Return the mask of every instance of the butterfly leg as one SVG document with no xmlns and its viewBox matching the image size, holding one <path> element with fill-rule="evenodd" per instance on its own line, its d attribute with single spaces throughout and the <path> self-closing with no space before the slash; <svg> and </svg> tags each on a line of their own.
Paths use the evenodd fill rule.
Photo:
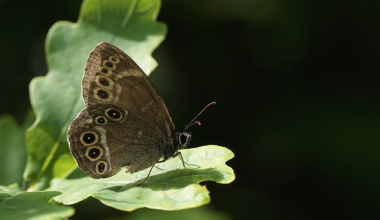
<svg viewBox="0 0 380 220">
<path fill-rule="evenodd" d="M 148 174 L 144 180 L 142 182 L 137 184 L 137 186 L 139 186 L 145 183 L 148 178 L 150 175 L 152 170 L 155 165 L 155 163 L 150 169 Z"/>
<path fill-rule="evenodd" d="M 147 176 L 142 182 L 137 184 L 139 186 L 145 183 L 148 178 L 150 175 L 152 170 L 155 165 L 155 164 L 150 168 L 150 169 Z M 164 159 L 162 160 L 160 160 L 155 163 L 160 163 L 167 161 Z"/>
<path fill-rule="evenodd" d="M 174 157 L 179 156 L 182 162 L 183 166 L 184 167 L 186 172 L 187 172 L 188 175 L 192 175 L 187 169 L 185 165 L 185 163 L 182 155 L 180 151 L 178 152 L 172 156 Z"/>
<path fill-rule="evenodd" d="M 192 175 L 187 169 L 185 165 L 185 163 L 182 155 L 181 152 L 178 152 L 172 156 L 175 157 L 179 156 L 182 162 L 184 168 L 188 175 Z M 150 175 L 152 170 L 155 165 L 155 164 L 150 168 L 150 169 L 147 176 L 142 182 L 137 184 L 139 186 L 145 183 L 148 178 Z M 166 161 L 165 158 L 164 160 L 160 160 L 155 163 L 160 163 L 161 163 Z"/>
</svg>

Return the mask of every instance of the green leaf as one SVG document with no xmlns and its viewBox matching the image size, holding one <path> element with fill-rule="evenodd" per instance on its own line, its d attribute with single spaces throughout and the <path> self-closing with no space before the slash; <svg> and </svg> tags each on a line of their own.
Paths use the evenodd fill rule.
<svg viewBox="0 0 380 220">
<path fill-rule="evenodd" d="M 0 185 L 0 202 L 4 201 L 4 200 L 9 198 L 13 196 L 18 194 L 18 193 L 22 192 L 18 185 L 19 184 L 11 184 L 13 185 L 5 186 Z"/>
<path fill-rule="evenodd" d="M 210 199 L 207 187 L 199 185 L 200 182 L 207 181 L 215 181 L 219 183 L 231 183 L 235 178 L 234 171 L 224 163 L 234 157 L 233 153 L 228 149 L 223 147 L 210 145 L 191 149 L 186 149 L 181 151 L 188 170 L 192 175 L 188 175 L 184 169 L 181 161 L 179 157 L 171 159 L 165 162 L 156 165 L 147 181 L 141 185 L 136 185 L 144 180 L 148 173 L 149 169 L 131 174 L 126 174 L 122 171 L 112 177 L 105 179 L 94 179 L 87 177 L 72 180 L 56 179 L 52 182 L 51 190 L 57 191 L 61 191 L 62 195 L 53 198 L 58 202 L 69 205 L 83 200 L 90 196 L 98 199 L 105 204 L 121 210 L 130 211 L 144 207 L 167 210 L 176 210 L 200 206 L 209 203 Z"/>
<path fill-rule="evenodd" d="M 2 220 L 20 220 L 31 219 L 35 220 L 42 219 L 58 219 L 70 217 L 74 214 L 74 209 L 70 207 L 66 206 L 56 206 L 48 203 L 52 198 L 60 194 L 60 192 L 21 192 L 16 194 L 13 188 L 6 190 L 6 187 L 0 187 L 0 198 L 3 198 L 0 203 L 0 216 Z M 8 195 L 6 199 L 4 195 Z"/>
<path fill-rule="evenodd" d="M 30 85 L 31 102 L 37 118 L 34 124 L 27 133 L 28 159 L 24 177 L 31 182 L 30 190 L 46 189 L 51 178 L 66 178 L 77 166 L 75 162 L 71 157 L 66 139 L 66 134 L 69 124 L 84 107 L 81 92 L 81 81 L 88 56 L 99 42 L 108 42 L 114 44 L 129 54 L 140 66 L 146 73 L 150 73 L 156 64 L 150 54 L 163 39 L 166 32 L 166 26 L 155 21 L 159 10 L 160 0 L 133 0 L 129 1 L 121 0 L 104 1 L 100 0 L 88 0 L 83 3 L 78 22 L 74 23 L 61 21 L 56 23 L 49 31 L 46 43 L 46 54 L 49 70 L 47 76 L 33 79 Z"/>
</svg>

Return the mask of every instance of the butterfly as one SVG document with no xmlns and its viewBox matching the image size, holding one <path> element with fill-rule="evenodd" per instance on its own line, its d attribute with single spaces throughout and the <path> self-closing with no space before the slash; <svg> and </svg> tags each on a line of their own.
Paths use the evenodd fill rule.
<svg viewBox="0 0 380 220">
<path fill-rule="evenodd" d="M 184 167 L 186 168 L 180 149 L 184 149 L 189 145 L 191 138 L 191 132 L 176 132 L 174 124 L 168 110 L 154 85 L 138 65 L 122 50 L 111 44 L 104 42 L 97 45 L 90 55 L 88 59 L 82 84 L 82 93 L 86 108 L 82 110 L 70 125 L 67 135 L 71 153 L 81 169 L 93 178 L 108 178 L 119 172 L 121 168 L 126 167 L 126 173 L 134 173 L 152 167 L 142 183 L 146 181 L 156 163 L 163 162 L 172 157 L 180 156 Z M 194 120 L 209 106 L 215 104 L 214 102 L 206 106 L 189 124 L 185 129 L 193 124 L 201 124 Z"/>
</svg>

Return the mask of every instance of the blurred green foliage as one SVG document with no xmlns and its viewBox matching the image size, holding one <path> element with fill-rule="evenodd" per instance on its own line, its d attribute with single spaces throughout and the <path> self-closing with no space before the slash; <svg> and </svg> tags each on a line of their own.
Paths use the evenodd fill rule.
<svg viewBox="0 0 380 220">
<path fill-rule="evenodd" d="M 31 111 L 27 111 L 25 120 L 22 124 L 18 124 L 16 120 L 10 115 L 6 114 L 0 116 L 0 140 L 2 140 L 0 146 L 1 153 L 0 156 L 0 167 L 5 167 L 0 174 L 0 185 L 8 185 L 16 183 L 20 186 L 23 185 L 23 178 L 22 174 L 24 171 L 26 164 L 26 156 L 25 135 L 26 129 L 31 126 L 35 119 L 34 113 Z"/>
<path fill-rule="evenodd" d="M 238 179 L 228 187 L 211 183 L 206 185 L 213 194 L 211 203 L 215 210 L 223 211 L 233 219 L 356 219 L 377 219 L 380 193 L 379 186 L 380 153 L 379 102 L 380 38 L 378 1 L 313 1 L 290 0 L 285 1 L 239 0 L 235 1 L 215 0 L 206 1 L 195 0 L 191 1 L 164 1 L 158 19 L 168 24 L 168 37 L 153 55 L 160 64 L 151 77 L 171 111 L 178 128 L 189 121 L 207 102 L 216 101 L 218 105 L 204 113 L 200 119 L 203 127 L 192 129 L 194 147 L 211 143 L 229 147 L 237 157 L 229 163 L 235 170 Z M 27 1 L 17 4 L 9 0 L 0 1 L 0 27 L 7 32 L 1 36 L 2 44 L 0 81 L 4 82 L 0 92 L 2 102 L 0 113 L 11 113 L 22 123 L 29 106 L 28 95 L 28 84 L 32 77 L 46 74 L 43 55 L 43 39 L 51 25 L 58 20 L 76 21 L 81 2 L 73 0 L 58 3 L 51 1 Z M 76 206 L 77 216 L 89 216 L 97 212 L 99 219 L 125 214 L 105 208 L 100 215 L 94 207 L 103 207 L 94 200 Z"/>
</svg>

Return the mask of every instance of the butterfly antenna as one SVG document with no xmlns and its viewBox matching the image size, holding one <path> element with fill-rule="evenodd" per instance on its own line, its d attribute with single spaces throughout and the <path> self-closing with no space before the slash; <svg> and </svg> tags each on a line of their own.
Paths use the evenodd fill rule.
<svg viewBox="0 0 380 220">
<path fill-rule="evenodd" d="M 216 102 L 212 102 L 210 103 L 203 108 L 197 115 L 196 117 L 192 119 L 190 123 L 187 125 L 186 126 L 184 130 L 186 130 L 190 127 L 195 124 L 199 124 L 197 125 L 201 126 L 201 122 L 199 121 L 195 121 L 207 108 L 211 106 L 216 104 Z"/>
</svg>

